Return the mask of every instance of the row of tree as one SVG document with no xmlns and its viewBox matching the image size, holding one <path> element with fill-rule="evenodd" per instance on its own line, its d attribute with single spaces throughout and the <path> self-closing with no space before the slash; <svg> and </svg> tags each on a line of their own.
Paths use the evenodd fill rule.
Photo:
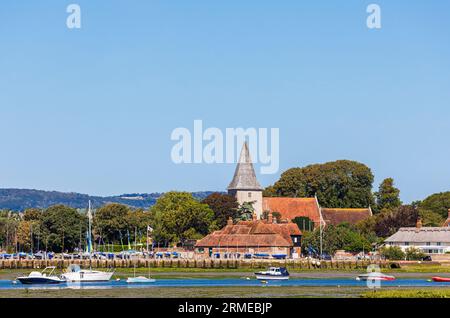
<svg viewBox="0 0 450 318">
<path fill-rule="evenodd" d="M 236 220 L 245 220 L 252 217 L 253 209 L 251 204 L 247 203 L 240 206 L 234 197 L 214 192 L 201 202 L 186 192 L 168 192 L 159 198 L 156 203 L 149 210 L 133 209 L 125 205 L 116 203 L 107 204 L 95 210 L 93 214 L 93 230 L 94 244 L 102 246 L 114 245 L 129 246 L 131 241 L 147 241 L 147 234 L 151 235 L 152 241 L 161 246 L 185 242 L 189 240 L 198 239 L 217 229 L 223 228 L 230 217 Z M 0 246 L 4 249 L 23 251 L 38 250 L 59 251 L 72 251 L 77 248 L 81 250 L 85 247 L 88 220 L 85 210 L 78 210 L 62 205 L 57 205 L 44 209 L 27 209 L 21 214 L 10 211 L 0 211 Z"/>
</svg>

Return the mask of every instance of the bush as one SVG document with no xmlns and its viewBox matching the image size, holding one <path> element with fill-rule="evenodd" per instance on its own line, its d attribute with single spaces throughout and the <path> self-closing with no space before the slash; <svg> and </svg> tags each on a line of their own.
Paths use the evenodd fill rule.
<svg viewBox="0 0 450 318">
<path fill-rule="evenodd" d="M 412 247 L 409 247 L 411 248 L 406 249 L 406 259 L 409 260 L 422 260 L 426 255 L 420 250 L 416 248 Z"/>
<path fill-rule="evenodd" d="M 405 258 L 405 254 L 400 247 L 396 246 L 392 246 L 390 247 L 384 247 L 380 249 L 380 254 L 385 258 L 391 260 L 404 260 Z"/>
</svg>

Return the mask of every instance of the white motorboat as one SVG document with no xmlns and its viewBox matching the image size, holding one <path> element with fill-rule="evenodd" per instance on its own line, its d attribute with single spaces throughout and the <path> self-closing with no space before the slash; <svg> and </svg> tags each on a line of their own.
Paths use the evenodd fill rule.
<svg viewBox="0 0 450 318">
<path fill-rule="evenodd" d="M 109 281 L 114 273 L 114 271 L 100 271 L 89 269 L 82 269 L 77 265 L 69 265 L 67 272 L 62 274 L 62 277 L 69 282 L 94 282 Z"/>
<path fill-rule="evenodd" d="M 270 267 L 267 271 L 263 271 L 255 273 L 257 279 L 266 281 L 267 280 L 288 280 L 289 278 L 289 273 L 286 268 L 282 267 Z"/>
<path fill-rule="evenodd" d="M 33 271 L 27 276 L 22 276 L 15 279 L 23 284 L 59 284 L 67 282 L 64 278 L 56 275 L 52 275 L 56 267 L 54 266 L 49 266 L 51 267 L 47 267 L 41 272 Z"/>
</svg>

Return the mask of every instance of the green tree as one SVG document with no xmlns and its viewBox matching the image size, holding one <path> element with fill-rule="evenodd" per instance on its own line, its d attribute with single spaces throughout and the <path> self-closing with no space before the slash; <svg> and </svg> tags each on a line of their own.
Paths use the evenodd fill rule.
<svg viewBox="0 0 450 318">
<path fill-rule="evenodd" d="M 380 253 L 385 259 L 392 260 L 404 260 L 405 258 L 405 254 L 400 247 L 396 246 L 388 246 L 390 247 L 385 246 L 380 249 Z"/>
<path fill-rule="evenodd" d="M 29 208 L 24 211 L 23 218 L 26 221 L 39 221 L 42 215 L 42 210 L 34 208 Z"/>
<path fill-rule="evenodd" d="M 418 260 L 422 260 L 426 255 L 421 250 L 414 247 L 410 247 L 405 250 L 405 254 L 406 260 L 412 260 L 410 261 Z"/>
<path fill-rule="evenodd" d="M 131 210 L 128 206 L 121 204 L 116 203 L 112 203 L 103 206 L 95 212 L 94 221 L 94 226 L 96 235 L 100 236 L 103 241 L 114 243 L 119 242 L 123 242 L 124 239 L 130 231 L 134 231 L 134 227 L 129 226 L 129 219 Z"/>
<path fill-rule="evenodd" d="M 154 206 L 150 207 L 153 219 L 153 235 L 156 242 L 174 243 L 183 242 L 189 239 L 199 239 L 213 230 L 218 229 L 214 220 L 214 212 L 210 209 L 208 205 L 199 202 L 193 198 L 192 194 L 185 192 L 168 192 L 159 198 Z"/>
<path fill-rule="evenodd" d="M 219 228 L 223 228 L 227 224 L 227 220 L 231 217 L 233 219 L 237 219 L 239 215 L 238 211 L 239 205 L 235 197 L 227 194 L 216 193 L 211 194 L 204 199 L 201 203 L 207 204 L 214 213 L 214 218 Z"/>
<path fill-rule="evenodd" d="M 238 220 L 246 221 L 248 220 L 252 220 L 254 212 L 255 212 L 253 205 L 254 202 L 243 202 L 240 206 L 239 204 L 238 213 Z"/>
<path fill-rule="evenodd" d="M 420 217 L 421 217 L 423 226 L 428 227 L 440 227 L 444 223 L 445 219 L 438 213 L 424 209 L 418 208 L 419 213 Z"/>
<path fill-rule="evenodd" d="M 388 178 L 383 180 L 379 187 L 379 191 L 375 193 L 376 201 L 376 210 L 377 212 L 381 211 L 385 209 L 393 209 L 398 207 L 402 205 L 399 195 L 400 195 L 400 190 L 394 186 L 394 181 L 392 178 Z"/>
<path fill-rule="evenodd" d="M 272 186 L 267 188 L 265 192 L 271 196 L 302 197 L 312 197 L 316 194 L 321 205 L 333 208 L 343 208 L 347 207 L 356 208 L 368 207 L 374 203 L 372 191 L 373 175 L 370 169 L 365 165 L 358 162 L 346 160 L 311 165 L 301 168 L 293 168 L 286 171 L 282 174 L 280 179 Z"/>
<path fill-rule="evenodd" d="M 379 214 L 375 216 L 375 220 L 374 231 L 379 237 L 383 237 L 385 238 L 393 234 L 398 231 L 402 227 L 412 227 L 416 225 L 417 220 L 419 216 L 418 210 L 416 207 L 409 205 L 404 205 L 392 210 L 384 210 Z"/>
<path fill-rule="evenodd" d="M 303 216 L 301 217 L 297 217 L 292 220 L 292 222 L 296 223 L 301 231 L 303 232 L 308 231 L 313 231 L 314 229 L 314 223 L 309 217 L 305 217 Z"/>
<path fill-rule="evenodd" d="M 56 205 L 48 208 L 42 213 L 42 231 L 45 247 L 49 250 L 56 252 L 67 251 L 65 250 L 71 251 L 80 244 L 80 232 L 85 234 L 86 226 L 86 218 L 79 214 L 75 209 L 62 205 Z"/>
<path fill-rule="evenodd" d="M 371 242 L 365 237 L 357 231 L 356 227 L 343 223 L 336 226 L 328 225 L 323 229 L 322 251 L 331 255 L 335 253 L 338 250 L 343 250 L 353 252 L 369 251 L 372 246 Z M 317 251 L 319 251 L 320 245 L 320 232 L 318 228 L 312 232 L 305 232 L 302 243 L 302 249 L 306 252 L 309 246 L 313 247 Z"/>
<path fill-rule="evenodd" d="M 437 193 L 430 196 L 426 198 L 426 199 L 419 203 L 419 210 L 424 211 L 430 211 L 439 214 L 445 220 L 448 216 L 448 209 L 450 209 L 450 190 L 449 192 Z"/>
</svg>

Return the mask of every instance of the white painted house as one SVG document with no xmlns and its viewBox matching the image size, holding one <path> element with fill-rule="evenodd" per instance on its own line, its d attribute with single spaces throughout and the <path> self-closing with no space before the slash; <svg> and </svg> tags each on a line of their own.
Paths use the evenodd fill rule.
<svg viewBox="0 0 450 318">
<path fill-rule="evenodd" d="M 385 240 L 386 246 L 398 246 L 404 251 L 408 248 L 413 247 L 417 248 L 428 254 L 445 254 L 446 252 L 450 252 L 450 226 L 442 227 L 422 227 L 422 223 L 419 218 L 416 227 L 400 228 L 397 232 Z"/>
</svg>

